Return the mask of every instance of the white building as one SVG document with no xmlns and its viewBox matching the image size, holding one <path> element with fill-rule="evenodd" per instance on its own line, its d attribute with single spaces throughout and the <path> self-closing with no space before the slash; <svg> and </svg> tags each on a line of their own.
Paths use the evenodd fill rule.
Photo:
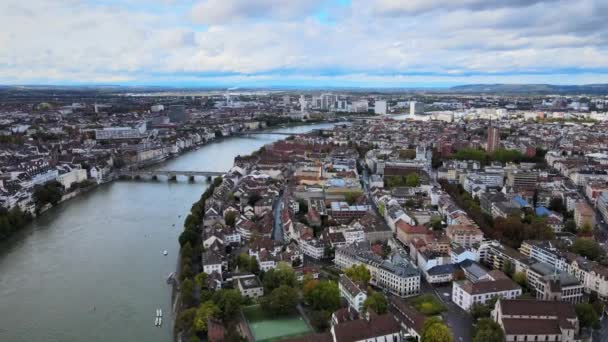
<svg viewBox="0 0 608 342">
<path fill-rule="evenodd" d="M 361 264 L 366 265 L 371 275 L 371 284 L 387 290 L 395 295 L 403 297 L 418 295 L 420 288 L 420 272 L 408 260 L 406 256 L 403 256 L 398 253 L 394 253 L 390 260 L 384 260 L 380 257 L 371 251 L 369 242 L 363 242 L 336 249 L 334 262 L 341 270 L 356 265 Z"/>
<path fill-rule="evenodd" d="M 457 281 L 453 282 L 452 293 L 452 301 L 461 308 L 466 311 L 469 311 L 474 304 L 485 304 L 493 298 L 498 297 L 509 299 L 515 299 L 522 294 L 522 290 L 520 286 L 504 275 L 504 278 L 487 280 L 483 280 L 476 282 L 472 282 L 469 280 Z"/>
<path fill-rule="evenodd" d="M 414 101 L 410 101 L 410 116 L 415 116 L 415 115 L 424 113 L 424 104 L 419 102 Z"/>
<path fill-rule="evenodd" d="M 387 102 L 384 100 L 376 100 L 374 110 L 375 114 L 380 115 L 386 115 L 387 113 Z"/>
<path fill-rule="evenodd" d="M 324 257 L 325 253 L 325 244 L 320 241 L 316 239 L 312 239 L 308 240 L 300 239 L 299 244 L 301 250 L 303 254 L 318 260 Z"/>
<path fill-rule="evenodd" d="M 346 299 L 349 304 L 349 306 L 356 310 L 357 312 L 362 313 L 363 309 L 363 304 L 367 297 L 366 290 L 362 289 L 356 284 L 346 275 L 342 274 L 339 279 L 338 283 L 341 296 Z"/>
</svg>

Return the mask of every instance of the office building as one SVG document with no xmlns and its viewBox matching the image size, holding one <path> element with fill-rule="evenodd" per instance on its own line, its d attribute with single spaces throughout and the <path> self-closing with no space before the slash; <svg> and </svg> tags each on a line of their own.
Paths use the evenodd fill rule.
<svg viewBox="0 0 608 342">
<path fill-rule="evenodd" d="M 384 100 L 376 100 L 374 110 L 375 114 L 380 115 L 386 115 L 387 113 L 387 102 Z"/>
</svg>

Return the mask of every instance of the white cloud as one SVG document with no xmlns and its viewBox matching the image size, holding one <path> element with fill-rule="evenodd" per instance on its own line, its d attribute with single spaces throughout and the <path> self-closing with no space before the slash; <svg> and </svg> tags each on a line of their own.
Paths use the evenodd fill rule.
<svg viewBox="0 0 608 342">
<path fill-rule="evenodd" d="M 561 69 L 608 70 L 608 22 L 602 20 L 608 12 L 608 5 L 601 0 L 561 1 L 489 1 L 467 0 L 460 2 L 441 0 L 424 1 L 355 0 L 351 7 L 323 4 L 319 1 L 237 0 L 205 0 L 188 7 L 189 0 L 157 0 L 153 6 L 142 0 L 113 1 L 105 5 L 85 0 L 3 0 L 0 8 L 0 83 L 49 82 L 135 82 L 143 80 L 152 83 L 173 79 L 225 82 L 241 78 L 250 81 L 281 81 L 358 82 L 418 82 L 432 80 L 439 82 L 475 82 L 480 79 L 505 82 L 517 77 L 523 80 L 601 80 L 605 74 L 564 79 Z M 314 16 L 322 9 L 331 22 L 326 22 Z M 238 74 L 234 76 L 208 77 L 209 74 Z M 554 72 L 562 76 L 558 78 L 545 74 Z M 391 15 L 378 13 L 388 9 Z M 520 76 L 505 76 L 511 72 Z"/>
</svg>

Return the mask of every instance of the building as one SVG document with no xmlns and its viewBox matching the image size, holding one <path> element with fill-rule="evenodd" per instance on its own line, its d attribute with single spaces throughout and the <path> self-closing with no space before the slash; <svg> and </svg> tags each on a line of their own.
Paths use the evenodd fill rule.
<svg viewBox="0 0 608 342">
<path fill-rule="evenodd" d="M 252 274 L 246 275 L 235 277 L 236 287 L 240 292 L 243 297 L 247 297 L 253 299 L 258 298 L 264 295 L 264 290 L 262 285 L 258 277 Z"/>
<path fill-rule="evenodd" d="M 468 280 L 457 281 L 453 282 L 452 293 L 452 301 L 461 308 L 466 311 L 469 311 L 474 304 L 485 304 L 492 299 L 496 297 L 510 299 L 514 299 L 522 294 L 522 290 L 520 286 L 503 274 L 502 278 L 496 279 L 482 280 L 475 282 Z"/>
<path fill-rule="evenodd" d="M 603 192 L 598 198 L 597 203 L 597 208 L 604 222 L 608 222 L 608 190 L 607 192 Z"/>
<path fill-rule="evenodd" d="M 414 116 L 419 114 L 423 114 L 424 112 L 424 104 L 420 102 L 414 101 L 410 101 L 409 106 L 410 104 L 410 116 Z"/>
<path fill-rule="evenodd" d="M 354 282 L 346 275 L 342 274 L 339 279 L 338 283 L 341 297 L 345 298 L 351 308 L 362 314 L 363 308 L 363 304 L 367 297 L 367 292 Z"/>
<path fill-rule="evenodd" d="M 500 299 L 492 312 L 492 319 L 501 326 L 505 334 L 505 341 L 550 341 L 573 342 L 580 342 L 579 332 L 580 326 L 573 304 L 569 303 L 552 301 L 518 300 Z"/>
<path fill-rule="evenodd" d="M 374 113 L 378 115 L 386 115 L 387 113 L 387 101 L 383 100 L 376 100 L 375 102 Z"/>
<path fill-rule="evenodd" d="M 138 139 L 143 138 L 147 130 L 147 126 L 145 121 L 144 121 L 133 128 L 131 127 L 112 127 L 100 129 L 95 130 L 95 140 L 113 140 L 134 139 Z"/>
<path fill-rule="evenodd" d="M 378 315 L 374 313 L 366 313 L 363 318 L 344 322 L 332 326 L 331 333 L 334 342 L 339 341 L 354 341 L 377 342 L 401 342 L 401 327 L 397 321 L 391 313 L 387 313 L 382 315 Z"/>
<path fill-rule="evenodd" d="M 213 274 L 211 273 L 216 272 L 221 275 L 222 273 L 222 263 L 221 256 L 215 252 L 211 250 L 206 250 L 202 255 L 203 271 L 208 274 Z"/>
<path fill-rule="evenodd" d="M 487 147 L 486 149 L 488 153 L 492 153 L 499 149 L 500 147 L 500 132 L 498 127 L 495 127 L 490 125 L 490 127 L 488 127 L 487 136 Z"/>
<path fill-rule="evenodd" d="M 446 230 L 447 237 L 453 242 L 465 248 L 470 248 L 476 245 L 480 244 L 483 239 L 483 233 L 478 227 L 470 225 L 449 225 Z"/>
<path fill-rule="evenodd" d="M 350 205 L 345 202 L 331 202 L 331 214 L 333 218 L 339 221 L 347 221 L 364 216 L 370 209 L 370 205 Z"/>
<path fill-rule="evenodd" d="M 372 251 L 369 242 L 364 242 L 336 249 L 334 262 L 338 268 L 343 269 L 360 264 L 366 265 L 371 275 L 370 283 L 375 286 L 385 289 L 395 295 L 402 297 L 413 296 L 418 294 L 420 289 L 420 271 L 409 261 L 407 257 L 395 251 L 388 261 L 383 259 Z"/>
<path fill-rule="evenodd" d="M 510 172 L 507 176 L 507 185 L 511 186 L 515 191 L 526 190 L 534 190 L 538 183 L 538 172 L 532 171 L 523 171 L 519 170 L 519 171 Z"/>
<path fill-rule="evenodd" d="M 170 120 L 171 123 L 182 123 L 186 121 L 187 117 L 186 110 L 184 105 L 170 105 L 168 111 L 168 116 Z"/>
<path fill-rule="evenodd" d="M 567 301 L 575 304 L 582 302 L 584 288 L 580 281 L 571 275 L 559 271 L 548 264 L 539 262 L 531 265 L 526 272 L 527 280 L 528 285 L 535 291 L 536 298 L 540 300 Z"/>
<path fill-rule="evenodd" d="M 312 258 L 317 260 L 322 259 L 325 255 L 325 250 L 326 244 L 321 241 L 317 239 L 300 239 L 299 242 L 300 249 L 304 255 Z"/>
<path fill-rule="evenodd" d="M 585 202 L 581 201 L 581 202 L 577 203 L 575 207 L 574 213 L 574 217 L 577 228 L 582 229 L 580 228 L 586 227 L 593 228 L 595 225 L 595 213 L 593 209 L 590 205 Z"/>
</svg>

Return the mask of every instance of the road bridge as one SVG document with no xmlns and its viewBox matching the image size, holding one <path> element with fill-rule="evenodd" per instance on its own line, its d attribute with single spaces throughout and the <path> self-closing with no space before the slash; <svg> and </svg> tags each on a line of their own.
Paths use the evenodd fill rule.
<svg viewBox="0 0 608 342">
<path fill-rule="evenodd" d="M 121 171 L 117 173 L 118 177 L 124 179 L 130 179 L 134 180 L 141 179 L 159 179 L 159 177 L 165 177 L 169 180 L 177 180 L 177 177 L 186 177 L 193 182 L 197 177 L 215 177 L 222 176 L 228 172 L 216 171 L 187 171 L 165 170 L 133 170 L 131 171 L 127 170 L 125 171 Z"/>
</svg>

